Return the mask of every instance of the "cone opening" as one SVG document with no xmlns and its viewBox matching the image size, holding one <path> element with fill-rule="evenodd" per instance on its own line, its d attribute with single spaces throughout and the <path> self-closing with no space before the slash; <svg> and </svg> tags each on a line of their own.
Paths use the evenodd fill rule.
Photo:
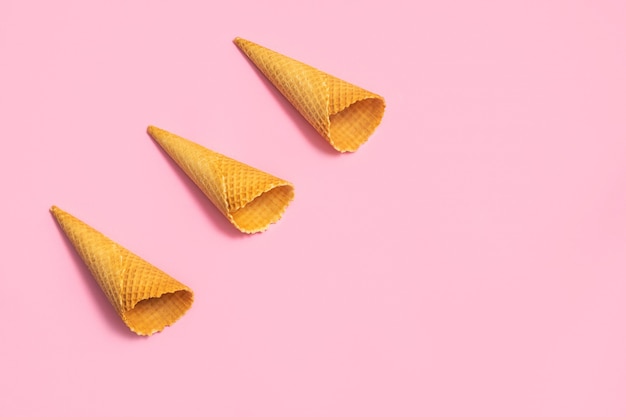
<svg viewBox="0 0 626 417">
<path fill-rule="evenodd" d="M 351 152 L 356 151 L 369 137 L 380 123 L 384 114 L 385 104 L 381 98 L 374 97 L 357 101 L 341 111 L 330 116 L 330 143 L 338 150 L 342 152 L 350 151 Z"/>
<path fill-rule="evenodd" d="M 148 298 L 140 301 L 130 310 L 124 313 L 124 320 L 132 331 L 140 335 L 150 335 L 161 330 L 177 321 L 191 306 L 193 302 L 193 293 L 188 290 L 180 290 L 175 292 L 163 294 L 159 297 Z"/>
<path fill-rule="evenodd" d="M 294 196 L 294 189 L 292 185 L 288 184 L 282 184 L 274 187 L 264 192 L 238 210 L 231 213 L 232 220 L 240 230 L 247 233 L 253 233 L 262 231 L 268 228 L 270 224 L 279 220 Z"/>
</svg>

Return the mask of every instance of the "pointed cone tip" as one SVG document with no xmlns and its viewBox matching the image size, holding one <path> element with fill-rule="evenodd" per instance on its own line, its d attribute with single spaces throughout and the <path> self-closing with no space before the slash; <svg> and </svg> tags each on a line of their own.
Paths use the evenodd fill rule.
<svg viewBox="0 0 626 417">
<path fill-rule="evenodd" d="M 147 133 L 152 136 L 153 136 L 158 129 L 154 126 L 153 125 L 149 125 L 147 128 Z"/>
<path fill-rule="evenodd" d="M 58 220 L 61 213 L 63 213 L 63 211 L 56 206 L 54 205 L 52 205 L 49 210 L 50 213 Z"/>
<path fill-rule="evenodd" d="M 164 130 L 152 125 L 151 125 L 147 127 L 147 132 L 151 138 L 160 144 L 164 134 L 169 133 Z"/>
<path fill-rule="evenodd" d="M 250 47 L 259 46 L 261 46 L 256 44 L 255 43 L 240 37 L 237 37 L 233 39 L 233 43 L 237 46 L 240 51 L 246 55 L 249 56 L 250 51 L 249 50 Z"/>
</svg>

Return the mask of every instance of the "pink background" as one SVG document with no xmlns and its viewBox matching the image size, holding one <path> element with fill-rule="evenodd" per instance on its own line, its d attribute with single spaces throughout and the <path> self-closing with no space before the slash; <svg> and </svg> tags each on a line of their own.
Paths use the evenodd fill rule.
<svg viewBox="0 0 626 417">
<path fill-rule="evenodd" d="M 487 1 L 245 1 L 213 3 L 206 1 L 42 1 L 0 0 L 0 5 L 1 255 L 0 412 L 2 416 L 498 416 L 626 416 L 626 7 L 624 1 Z M 135 336 L 120 322 L 47 211 L 52 203 L 69 211 L 194 289 L 197 301 L 179 323 L 148 339 Z M 231 41 L 238 35 L 294 57 L 385 96 L 388 110 L 379 129 L 357 153 L 344 156 L 333 151 L 257 73 Z M 297 196 L 281 221 L 259 236 L 240 235 L 214 208 L 144 132 L 151 123 L 294 182 Z"/>
</svg>

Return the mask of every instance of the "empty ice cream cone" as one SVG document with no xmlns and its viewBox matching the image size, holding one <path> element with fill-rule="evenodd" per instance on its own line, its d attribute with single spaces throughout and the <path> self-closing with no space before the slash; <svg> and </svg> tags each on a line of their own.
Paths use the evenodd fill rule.
<svg viewBox="0 0 626 417">
<path fill-rule="evenodd" d="M 381 121 L 384 113 L 385 103 L 382 97 L 330 75 L 308 65 L 241 38 L 237 38 L 233 41 L 248 57 L 254 64 L 318 132 L 337 150 L 342 152 L 355 151 L 369 138 Z"/>
<path fill-rule="evenodd" d="M 208 149 L 198 144 L 153 126 L 148 126 L 148 133 L 180 167 L 236 228 L 245 233 L 253 233 L 266 230 L 270 224 L 279 220 L 294 196 L 294 188 L 291 183 Z"/>
<path fill-rule="evenodd" d="M 146 261 L 116 243 L 80 220 L 54 206 L 50 210 L 71 243 L 88 268 L 108 299 L 124 322 L 131 330 L 139 335 L 150 335 L 161 330 L 177 321 L 193 304 L 193 292 L 187 287 Z"/>
</svg>

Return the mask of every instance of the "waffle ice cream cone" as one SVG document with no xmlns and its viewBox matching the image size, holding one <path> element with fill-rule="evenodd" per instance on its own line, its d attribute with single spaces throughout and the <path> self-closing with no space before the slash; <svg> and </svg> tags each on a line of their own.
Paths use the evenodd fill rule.
<svg viewBox="0 0 626 417">
<path fill-rule="evenodd" d="M 354 152 L 369 138 L 381 121 L 386 104 L 382 97 L 323 72 L 317 69 L 254 43 L 237 37 L 234 42 L 266 77 L 322 136 L 337 150 L 343 152 Z"/>
<path fill-rule="evenodd" d="M 254 233 L 266 230 L 270 224 L 279 220 L 294 196 L 294 188 L 291 183 L 208 149 L 198 144 L 153 126 L 148 126 L 148 133 L 180 167 L 237 229 L 245 233 Z"/>
<path fill-rule="evenodd" d="M 110 302 L 124 322 L 131 330 L 139 335 L 150 335 L 161 330 L 177 321 L 193 304 L 193 292 L 189 288 L 116 243 L 80 220 L 54 206 L 50 210 L 67 237 L 94 277 Z"/>
</svg>

